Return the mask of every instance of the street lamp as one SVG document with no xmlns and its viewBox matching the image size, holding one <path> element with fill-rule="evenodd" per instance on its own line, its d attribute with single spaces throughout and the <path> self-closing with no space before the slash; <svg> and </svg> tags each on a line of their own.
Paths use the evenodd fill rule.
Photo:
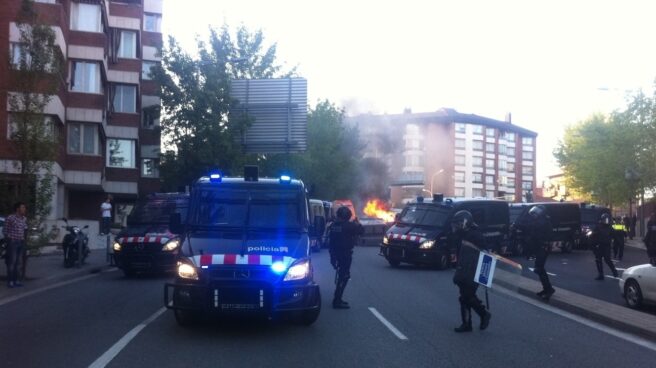
<svg viewBox="0 0 656 368">
<path fill-rule="evenodd" d="M 433 174 L 431 178 L 431 185 L 430 189 L 431 195 L 432 196 L 434 192 L 433 180 L 434 182 L 435 177 L 444 172 L 444 169 L 440 169 L 440 170 Z"/>
</svg>

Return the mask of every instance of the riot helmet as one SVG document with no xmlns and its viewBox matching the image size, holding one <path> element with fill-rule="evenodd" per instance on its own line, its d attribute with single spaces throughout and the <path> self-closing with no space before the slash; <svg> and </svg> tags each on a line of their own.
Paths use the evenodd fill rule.
<svg viewBox="0 0 656 368">
<path fill-rule="evenodd" d="M 612 221 L 611 217 L 608 213 L 604 213 L 600 216 L 599 223 L 602 224 L 607 225 L 611 225 Z"/>
<path fill-rule="evenodd" d="M 347 221 L 351 219 L 352 214 L 349 208 L 345 206 L 339 207 L 336 214 L 338 219 L 342 221 Z"/>
<path fill-rule="evenodd" d="M 465 210 L 461 210 L 456 212 L 453 217 L 451 221 L 451 227 L 453 232 L 461 232 L 459 231 L 465 232 L 469 230 L 474 226 L 475 226 L 472 215 L 469 211 Z"/>
<path fill-rule="evenodd" d="M 546 214 L 546 209 L 543 207 L 545 206 L 537 205 L 535 206 L 534 206 L 527 212 L 534 218 L 538 218 Z"/>
</svg>

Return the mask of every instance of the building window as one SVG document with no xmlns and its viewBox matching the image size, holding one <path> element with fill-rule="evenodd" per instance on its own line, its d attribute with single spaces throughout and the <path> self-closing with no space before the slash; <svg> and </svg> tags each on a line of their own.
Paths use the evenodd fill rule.
<svg viewBox="0 0 656 368">
<path fill-rule="evenodd" d="M 532 181 L 522 181 L 522 189 L 525 190 L 531 190 L 532 188 Z"/>
<path fill-rule="evenodd" d="M 533 138 L 531 137 L 522 137 L 522 145 L 525 146 L 532 146 L 533 144 Z"/>
<path fill-rule="evenodd" d="M 455 182 L 461 183 L 465 182 L 465 173 L 463 172 L 455 172 Z"/>
<path fill-rule="evenodd" d="M 460 149 L 464 149 L 466 145 L 465 140 L 460 138 L 456 138 L 455 141 L 455 147 Z"/>
<path fill-rule="evenodd" d="M 494 185 L 495 177 L 492 175 L 486 175 L 485 180 L 485 184 L 488 185 Z"/>
<path fill-rule="evenodd" d="M 456 197 L 464 197 L 465 195 L 465 190 L 464 188 L 460 188 L 456 187 L 454 191 L 455 198 Z"/>
<path fill-rule="evenodd" d="M 495 137 L 495 130 L 492 128 L 486 128 L 485 132 L 486 134 L 486 136 L 491 137 Z"/>
<path fill-rule="evenodd" d="M 118 56 L 122 58 L 136 58 L 136 32 L 130 31 L 121 31 L 119 47 Z"/>
<path fill-rule="evenodd" d="M 509 172 L 514 172 L 515 170 L 515 164 L 513 163 L 506 163 L 506 171 Z"/>
<path fill-rule="evenodd" d="M 495 160 L 487 159 L 486 162 L 486 168 L 490 169 L 494 169 L 495 167 Z"/>
<path fill-rule="evenodd" d="M 32 126 L 33 120 L 31 119 L 27 122 L 28 126 L 25 132 L 20 133 L 19 126 L 20 122 L 16 119 L 20 118 L 14 113 L 9 113 L 7 116 L 7 140 L 16 140 L 18 134 L 25 134 L 29 136 L 33 136 L 38 135 L 40 138 L 54 140 L 55 138 L 55 124 L 53 118 L 44 114 L 43 119 L 44 129 L 34 129 Z"/>
<path fill-rule="evenodd" d="M 420 144 L 419 140 L 415 139 L 408 139 L 406 142 L 406 147 L 409 149 L 418 149 L 420 148 Z"/>
<path fill-rule="evenodd" d="M 100 72 L 98 63 L 92 62 L 87 62 L 75 61 L 72 63 L 71 84 L 71 91 L 86 93 L 100 93 L 101 89 Z"/>
<path fill-rule="evenodd" d="M 493 143 L 486 143 L 485 148 L 486 146 L 486 152 L 494 152 L 495 150 L 495 144 Z"/>
<path fill-rule="evenodd" d="M 149 129 L 154 127 L 159 126 L 160 110 L 159 106 L 149 106 L 149 107 L 142 109 L 142 124 L 143 128 L 147 128 Z"/>
<path fill-rule="evenodd" d="M 466 131 L 466 124 L 462 123 L 455 123 L 455 132 L 460 133 L 465 133 Z"/>
<path fill-rule="evenodd" d="M 135 140 L 117 139 L 107 139 L 107 166 L 118 168 L 135 168 Z"/>
<path fill-rule="evenodd" d="M 494 199 L 495 197 L 495 191 L 493 190 L 490 190 L 486 191 L 486 198 L 490 199 Z"/>
<path fill-rule="evenodd" d="M 507 186 L 508 184 L 508 177 L 506 176 L 500 176 L 499 179 L 499 185 L 503 186 Z"/>
<path fill-rule="evenodd" d="M 456 155 L 455 158 L 455 164 L 458 165 L 462 166 L 466 165 L 466 159 L 464 155 Z"/>
<path fill-rule="evenodd" d="M 95 124 L 68 123 L 68 153 L 73 154 L 94 155 L 98 155 L 98 132 L 97 125 Z"/>
<path fill-rule="evenodd" d="M 515 149 L 512 147 L 508 147 L 505 152 L 506 156 L 511 157 L 515 157 Z"/>
<path fill-rule="evenodd" d="M 482 189 L 478 189 L 474 188 L 476 189 L 472 189 L 472 197 L 483 197 L 484 195 L 484 193 Z"/>
<path fill-rule="evenodd" d="M 115 85 L 115 93 L 113 101 L 114 112 L 131 113 L 136 113 L 136 86 L 126 85 Z"/>
<path fill-rule="evenodd" d="M 155 159 L 142 159 L 142 176 L 145 177 L 158 177 L 159 175 L 157 165 L 157 163 Z"/>
<path fill-rule="evenodd" d="M 533 152 L 523 151 L 522 154 L 522 158 L 525 160 L 533 160 L 534 156 Z"/>
<path fill-rule="evenodd" d="M 31 54 L 27 53 L 24 45 L 19 43 L 10 43 L 10 62 L 14 69 L 21 69 L 21 63 L 24 59 L 25 66 L 29 67 L 31 63 Z"/>
<path fill-rule="evenodd" d="M 472 182 L 475 183 L 483 183 L 483 175 L 479 173 L 473 173 L 472 176 Z"/>
<path fill-rule="evenodd" d="M 152 76 L 151 73 L 158 63 L 159 62 L 149 61 L 143 61 L 142 63 L 142 67 L 141 78 L 144 80 L 152 80 Z"/>
<path fill-rule="evenodd" d="M 501 155 L 505 155 L 506 153 L 506 145 L 502 144 L 501 143 L 498 147 L 498 154 Z"/>
<path fill-rule="evenodd" d="M 482 167 L 483 165 L 483 158 L 478 156 L 474 156 L 473 158 L 472 156 L 472 165 L 475 167 Z"/>
<path fill-rule="evenodd" d="M 483 141 L 479 140 L 474 140 L 473 143 L 473 148 L 474 150 L 478 150 L 482 151 L 483 149 Z"/>
<path fill-rule="evenodd" d="M 101 10 L 99 5 L 95 4 L 91 4 L 71 2 L 71 19 L 70 24 L 71 30 L 91 32 L 102 32 Z"/>
<path fill-rule="evenodd" d="M 534 172 L 533 167 L 529 166 L 523 166 L 522 171 L 523 175 L 533 175 Z"/>
<path fill-rule="evenodd" d="M 483 126 L 479 125 L 472 125 L 473 133 L 476 134 L 483 134 Z"/>
<path fill-rule="evenodd" d="M 157 14 L 144 13 L 144 29 L 145 31 L 162 33 L 161 32 L 161 15 Z"/>
<path fill-rule="evenodd" d="M 515 133 L 510 132 L 506 132 L 505 134 L 504 132 L 504 139 L 509 142 L 515 142 Z"/>
</svg>

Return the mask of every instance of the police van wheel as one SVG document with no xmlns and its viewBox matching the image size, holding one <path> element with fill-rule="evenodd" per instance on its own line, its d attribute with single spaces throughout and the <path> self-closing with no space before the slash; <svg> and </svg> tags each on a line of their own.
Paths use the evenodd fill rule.
<svg viewBox="0 0 656 368">
<path fill-rule="evenodd" d="M 195 324 L 197 320 L 197 316 L 190 311 L 182 310 L 175 309 L 174 312 L 175 319 L 179 326 L 186 327 L 187 327 L 191 326 Z"/>
<path fill-rule="evenodd" d="M 573 242 L 571 241 L 566 241 L 561 243 L 561 252 L 565 254 L 567 253 L 571 253 L 573 248 Z"/>
<path fill-rule="evenodd" d="M 387 260 L 390 266 L 394 267 L 398 267 L 400 265 L 401 261 L 397 259 L 387 258 Z"/>
<path fill-rule="evenodd" d="M 443 270 L 449 268 L 450 264 L 450 260 L 448 255 L 443 253 L 439 255 L 438 262 L 436 266 L 438 270 Z"/>
</svg>

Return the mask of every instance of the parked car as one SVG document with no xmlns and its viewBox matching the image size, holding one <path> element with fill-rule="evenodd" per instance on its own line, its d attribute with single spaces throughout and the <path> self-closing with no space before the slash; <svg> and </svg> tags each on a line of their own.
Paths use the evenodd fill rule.
<svg viewBox="0 0 656 368">
<path fill-rule="evenodd" d="M 656 304 L 656 265 L 648 264 L 643 264 L 627 268 L 622 275 L 619 284 L 620 290 L 628 306 L 635 309 L 641 308 L 644 304 Z"/>
<path fill-rule="evenodd" d="M 578 203 L 566 202 L 544 202 L 540 203 L 512 203 L 509 210 L 511 226 L 511 230 L 509 236 L 509 245 L 507 251 L 515 255 L 522 255 L 526 248 L 524 237 L 524 225 L 527 221 L 529 216 L 528 212 L 534 205 L 540 205 L 544 207 L 549 217 L 553 229 L 550 240 L 556 246 L 560 248 L 563 253 L 569 253 L 575 248 L 579 241 L 581 232 L 581 215 Z"/>
</svg>

